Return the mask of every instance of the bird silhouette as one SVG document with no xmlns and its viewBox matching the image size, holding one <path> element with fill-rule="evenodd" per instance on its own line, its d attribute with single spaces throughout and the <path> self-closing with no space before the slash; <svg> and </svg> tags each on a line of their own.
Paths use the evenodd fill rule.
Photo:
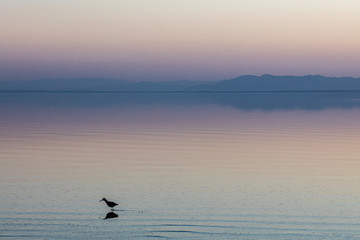
<svg viewBox="0 0 360 240">
<path fill-rule="evenodd" d="M 112 212 L 108 212 L 105 217 L 106 218 L 101 218 L 104 220 L 112 218 L 118 218 L 118 215 L 115 213 L 111 211 Z"/>
<path fill-rule="evenodd" d="M 105 198 L 102 199 L 98 202 L 104 201 L 106 202 L 104 203 L 108 204 L 106 205 L 112 209 L 119 204 L 117 204 L 117 203 L 109 201 Z"/>
</svg>

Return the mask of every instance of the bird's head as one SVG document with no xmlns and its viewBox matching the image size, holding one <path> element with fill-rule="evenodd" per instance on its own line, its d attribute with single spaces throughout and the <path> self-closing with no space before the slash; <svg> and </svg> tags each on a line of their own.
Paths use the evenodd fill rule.
<svg viewBox="0 0 360 240">
<path fill-rule="evenodd" d="M 106 198 L 102 198 L 99 202 L 104 201 L 106 201 Z"/>
</svg>

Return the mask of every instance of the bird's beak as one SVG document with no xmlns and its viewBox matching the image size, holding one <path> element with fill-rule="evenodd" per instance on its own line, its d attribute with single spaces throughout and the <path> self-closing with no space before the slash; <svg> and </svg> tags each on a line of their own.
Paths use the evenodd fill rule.
<svg viewBox="0 0 360 240">
<path fill-rule="evenodd" d="M 104 200 L 100 200 L 99 202 L 103 201 Z"/>
</svg>

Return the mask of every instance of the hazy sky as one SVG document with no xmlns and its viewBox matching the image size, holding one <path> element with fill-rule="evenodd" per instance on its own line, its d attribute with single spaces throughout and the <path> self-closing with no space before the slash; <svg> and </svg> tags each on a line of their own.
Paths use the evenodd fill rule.
<svg viewBox="0 0 360 240">
<path fill-rule="evenodd" d="M 100 0 L 0 0 L 0 80 L 18 79 L 90 77 L 121 78 L 131 80 L 210 80 L 230 78 L 245 74 L 319 74 L 331 76 L 349 76 L 360 77 L 360 0 Z"/>
</svg>

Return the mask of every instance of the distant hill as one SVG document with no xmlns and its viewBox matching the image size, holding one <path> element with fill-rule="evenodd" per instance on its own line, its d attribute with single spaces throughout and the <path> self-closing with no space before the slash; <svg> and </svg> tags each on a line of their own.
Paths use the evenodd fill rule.
<svg viewBox="0 0 360 240">
<path fill-rule="evenodd" d="M 266 75 L 259 76 L 247 75 L 238 77 L 230 80 L 226 80 L 210 85 L 203 85 L 191 87 L 190 90 L 197 91 L 268 91 L 343 91 L 360 90 L 360 78 L 344 77 L 340 78 L 334 77 L 326 77 L 318 75 L 294 76 L 275 76 L 266 74 Z"/>
<path fill-rule="evenodd" d="M 360 90 L 360 79 L 349 77 L 328 77 L 317 75 L 295 76 L 275 76 L 266 74 L 261 76 L 245 75 L 233 79 L 214 82 L 188 81 L 152 82 L 130 82 L 123 80 L 106 79 L 96 78 L 66 79 L 48 79 L 28 81 L 0 81 L 0 90 L 3 91 L 113 91 L 136 92 L 151 92 L 156 91 L 165 92 L 174 91 L 197 92 L 218 92 L 257 91 L 351 91 Z"/>
<path fill-rule="evenodd" d="M 188 81 L 184 80 L 182 81 L 160 82 L 131 82 L 124 80 L 94 78 L 93 78 L 81 78 L 77 79 L 45 79 L 39 80 L 17 81 L 0 81 L 0 90 L 3 91 L 124 91 L 128 92 L 130 91 L 139 92 L 146 91 L 144 92 L 159 91 L 183 91 L 204 82 L 194 81 Z"/>
</svg>

